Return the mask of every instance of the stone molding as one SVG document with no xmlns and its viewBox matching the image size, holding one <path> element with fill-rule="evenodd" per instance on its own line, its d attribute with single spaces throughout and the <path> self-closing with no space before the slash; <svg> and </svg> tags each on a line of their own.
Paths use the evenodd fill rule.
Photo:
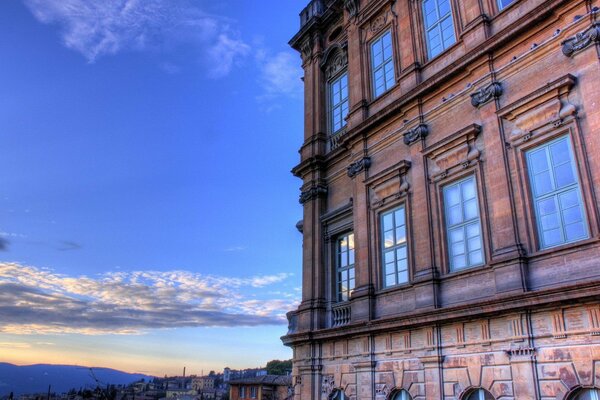
<svg viewBox="0 0 600 400">
<path fill-rule="evenodd" d="M 576 53 L 584 49 L 592 44 L 600 42 L 600 27 L 596 24 L 594 24 L 585 30 L 581 32 L 579 32 L 574 36 L 562 42 L 562 51 L 564 55 L 568 57 L 572 57 Z"/>
<path fill-rule="evenodd" d="M 478 108 L 492 100 L 500 97 L 503 93 L 502 85 L 498 82 L 494 81 L 494 82 L 470 95 L 471 97 L 471 103 L 474 107 Z"/>
<path fill-rule="evenodd" d="M 428 127 L 425 123 L 421 123 L 416 127 L 407 131 L 403 134 L 404 138 L 404 142 L 406 145 L 410 145 L 414 143 L 420 139 L 424 139 L 428 135 L 429 131 Z"/>
<path fill-rule="evenodd" d="M 342 44 L 336 44 L 328 48 L 325 53 L 323 57 L 322 61 L 320 65 L 324 70 L 326 79 L 330 80 L 348 67 L 348 61 L 347 42 Z"/>
<path fill-rule="evenodd" d="M 368 170 L 371 165 L 371 161 L 370 157 L 365 157 L 363 158 L 350 164 L 347 168 L 347 173 L 350 178 L 353 178 L 359 174 L 360 172 Z"/>
<path fill-rule="evenodd" d="M 308 202 L 317 198 L 325 196 L 328 192 L 327 186 L 320 184 L 314 184 L 309 188 L 305 190 L 301 191 L 299 199 L 300 204 L 304 204 Z"/>
</svg>

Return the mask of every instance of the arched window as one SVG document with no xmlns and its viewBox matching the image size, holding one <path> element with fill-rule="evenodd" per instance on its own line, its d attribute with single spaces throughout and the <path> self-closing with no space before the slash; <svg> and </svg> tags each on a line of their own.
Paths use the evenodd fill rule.
<svg viewBox="0 0 600 400">
<path fill-rule="evenodd" d="M 569 400 L 600 400 L 600 390 L 596 389 L 579 389 L 570 396 L 569 395 Z"/>
<path fill-rule="evenodd" d="M 463 399 L 466 400 L 495 400 L 492 394 L 487 391 L 483 389 L 479 388 L 472 391 L 468 393 L 468 395 Z"/>
<path fill-rule="evenodd" d="M 329 400 L 347 400 L 347 398 L 343 390 L 338 389 L 334 389 L 331 393 L 329 397 Z"/>
<path fill-rule="evenodd" d="M 405 390 L 401 390 L 401 391 L 395 393 L 391 400 L 412 400 L 412 398 L 410 394 Z"/>
</svg>

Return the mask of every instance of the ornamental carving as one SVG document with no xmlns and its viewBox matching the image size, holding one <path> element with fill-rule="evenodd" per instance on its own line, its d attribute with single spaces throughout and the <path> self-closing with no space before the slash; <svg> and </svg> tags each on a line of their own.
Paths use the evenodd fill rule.
<svg viewBox="0 0 600 400">
<path fill-rule="evenodd" d="M 344 0 L 344 6 L 348 12 L 349 16 L 352 17 L 356 16 L 358 12 L 359 7 L 358 0 Z"/>
<path fill-rule="evenodd" d="M 331 61 L 327 64 L 326 69 L 326 78 L 329 79 L 333 77 L 347 67 L 348 61 L 347 51 L 340 49 L 335 55 Z"/>
<path fill-rule="evenodd" d="M 301 192 L 299 200 L 300 204 L 304 204 L 319 197 L 326 195 L 328 191 L 327 186 L 320 184 L 314 185 L 307 189 Z"/>
<path fill-rule="evenodd" d="M 375 33 L 379 31 L 386 25 L 388 18 L 388 13 L 384 13 L 373 19 L 370 25 L 370 28 L 371 32 Z"/>
<path fill-rule="evenodd" d="M 329 398 L 329 397 L 335 388 L 335 384 L 334 377 L 333 375 L 322 376 L 322 382 L 321 391 L 324 396 L 321 397 L 323 398 Z"/>
<path fill-rule="evenodd" d="M 531 360 L 535 358 L 536 351 L 537 350 L 533 347 L 524 346 L 526 347 L 522 347 L 512 348 L 506 351 L 506 352 L 512 360 L 517 359 L 527 360 Z"/>
<path fill-rule="evenodd" d="M 424 139 L 428 134 L 428 128 L 426 124 L 419 124 L 418 126 L 404 133 L 404 142 L 406 145 L 410 145 L 420 139 Z"/>
<path fill-rule="evenodd" d="M 423 150 L 423 154 L 428 158 L 430 166 L 429 171 L 429 177 L 431 182 L 435 182 L 457 173 L 479 162 L 481 153 L 476 144 L 476 140 L 481 130 L 481 126 L 475 124 L 471 124 Z"/>
<path fill-rule="evenodd" d="M 347 168 L 347 173 L 350 178 L 353 178 L 361 172 L 366 170 L 370 167 L 371 163 L 371 161 L 370 157 L 365 157 L 362 159 L 357 161 L 350 164 Z"/>
<path fill-rule="evenodd" d="M 562 42 L 562 51 L 565 56 L 569 57 L 573 56 L 576 52 L 580 51 L 592 44 L 600 42 L 600 29 L 597 25 L 593 25 L 582 32 L 578 32 L 575 36 L 566 40 Z"/>
<path fill-rule="evenodd" d="M 308 37 L 301 43 L 300 48 L 301 54 L 304 61 L 306 61 L 312 56 L 313 46 L 313 41 L 311 37 Z"/>
<path fill-rule="evenodd" d="M 503 93 L 502 85 L 498 82 L 493 82 L 485 87 L 477 91 L 471 95 L 471 104 L 475 107 L 479 107 L 495 98 L 499 98 Z"/>
</svg>

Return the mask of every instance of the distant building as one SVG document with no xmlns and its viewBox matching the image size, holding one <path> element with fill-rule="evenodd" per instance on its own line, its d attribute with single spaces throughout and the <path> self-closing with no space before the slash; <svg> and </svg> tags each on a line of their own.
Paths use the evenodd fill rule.
<svg viewBox="0 0 600 400">
<path fill-rule="evenodd" d="M 209 389 L 214 389 L 215 387 L 216 377 L 214 376 L 203 376 L 201 377 L 196 377 L 192 378 L 192 388 L 195 390 L 199 391 Z"/>
<path fill-rule="evenodd" d="M 236 380 L 230 382 L 230 400 L 285 400 L 293 398 L 293 392 L 291 386 L 291 376 L 266 375 L 262 375 L 252 378 L 248 378 Z"/>
</svg>

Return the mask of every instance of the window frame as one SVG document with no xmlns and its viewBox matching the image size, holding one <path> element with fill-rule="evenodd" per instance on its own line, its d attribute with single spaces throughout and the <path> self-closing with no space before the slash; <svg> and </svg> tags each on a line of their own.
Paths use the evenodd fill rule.
<svg viewBox="0 0 600 400">
<path fill-rule="evenodd" d="M 527 188 L 532 216 L 534 223 L 532 224 L 535 234 L 535 245 L 537 250 L 544 251 L 570 245 L 590 239 L 592 234 L 582 183 L 581 175 L 577 165 L 577 159 L 574 148 L 573 138 L 568 134 L 562 133 L 547 139 L 523 150 L 523 162 L 527 184 Z M 561 194 L 573 191 L 576 192 L 582 217 L 582 221 L 585 231 L 584 237 L 577 238 L 572 240 L 566 240 L 565 233 L 565 225 L 563 221 L 563 215 L 559 204 L 557 213 L 559 214 L 560 222 L 561 238 L 565 239 L 559 243 L 551 245 L 545 245 L 543 242 L 543 232 L 537 204 L 538 199 L 555 199 L 555 205 Z M 530 155 L 534 152 L 543 149 L 547 157 L 547 161 L 552 162 L 548 158 L 548 154 L 550 146 L 566 139 L 568 147 L 572 172 L 576 182 L 562 188 L 553 190 L 540 196 L 536 196 L 535 191 L 535 184 L 532 178 L 530 163 Z M 549 165 L 549 170 L 555 168 L 554 165 Z M 552 182 L 556 175 L 552 174 Z"/>
<path fill-rule="evenodd" d="M 347 68 L 348 67 L 344 68 L 333 76 L 327 81 L 327 121 L 329 136 L 333 136 L 342 131 L 346 128 L 347 124 L 346 118 L 349 114 L 349 109 L 350 105 L 349 98 L 349 77 Z M 340 80 L 345 76 L 346 78 L 346 86 L 347 94 L 346 98 L 341 101 L 338 105 L 342 105 L 345 101 L 347 104 L 347 112 L 345 116 L 342 116 L 343 125 L 338 129 L 334 131 L 334 125 L 333 114 L 335 108 L 333 102 L 333 84 Z"/>
<path fill-rule="evenodd" d="M 485 396 L 487 395 L 491 397 L 491 398 L 495 400 L 495 398 L 491 392 L 490 391 L 480 387 L 476 387 L 478 388 L 473 388 L 465 393 L 465 395 L 461 398 L 464 400 L 470 400 L 472 396 L 476 395 L 477 393 L 478 397 L 478 398 L 472 400 L 486 400 Z"/>
<path fill-rule="evenodd" d="M 496 7 L 498 12 L 502 12 L 504 10 L 508 8 L 518 1 L 519 0 L 511 0 L 509 4 L 505 5 L 502 5 L 502 0 L 494 0 L 495 4 Z"/>
<path fill-rule="evenodd" d="M 397 57 L 394 38 L 394 29 L 390 26 L 386 26 L 382 31 L 375 36 L 367 43 L 368 47 L 368 60 L 369 80 L 371 88 L 371 98 L 373 101 L 382 97 L 393 89 L 397 84 Z M 374 62 L 373 45 L 377 42 L 384 39 L 383 38 L 386 34 L 390 34 L 391 50 L 391 57 L 388 61 L 384 60 L 382 64 L 377 69 L 381 68 L 383 70 L 385 79 L 385 66 L 389 63 L 392 67 L 392 84 L 388 87 L 387 85 L 381 93 L 376 94 L 375 75 L 376 67 L 375 69 Z M 384 83 L 388 81 L 384 79 Z M 382 45 L 383 47 L 383 40 Z"/>
<path fill-rule="evenodd" d="M 380 253 L 379 262 L 379 268 L 381 288 L 384 290 L 396 288 L 411 284 L 412 280 L 411 255 L 411 248 L 409 220 L 409 210 L 406 200 L 382 210 L 377 213 L 377 220 L 379 248 Z M 392 213 L 392 230 L 394 233 L 394 243 L 391 247 L 387 248 L 387 252 L 394 251 L 394 274 L 396 283 L 389 285 L 386 284 L 386 277 L 392 274 L 386 274 L 386 258 L 385 235 L 384 216 Z M 405 248 L 406 254 L 406 274 L 407 280 L 403 282 L 398 282 L 398 260 L 395 252 L 401 248 Z M 396 231 L 398 227 L 395 223 L 395 213 L 402 208 L 404 217 L 404 225 L 405 240 L 403 244 L 396 244 Z"/>
<path fill-rule="evenodd" d="M 412 396 L 411 395 L 408 391 L 404 389 L 400 389 L 392 393 L 392 394 L 389 398 L 389 400 L 413 400 Z"/>
<path fill-rule="evenodd" d="M 446 265 L 448 273 L 458 273 L 485 266 L 487 263 L 486 244 L 484 226 L 482 219 L 483 212 L 479 176 L 475 171 L 469 171 L 468 173 L 458 176 L 451 180 L 440 182 L 439 190 L 440 194 L 443 226 Z M 476 202 L 478 225 L 480 241 L 480 249 L 482 259 L 480 263 L 472 264 L 468 263 L 468 257 L 469 251 L 468 244 L 468 238 L 464 236 L 464 245 L 466 261 L 465 267 L 453 268 L 453 257 L 451 252 L 450 229 L 459 227 L 463 228 L 463 235 L 466 235 L 466 227 L 473 224 L 474 218 L 467 221 L 464 220 L 451 226 L 449 225 L 446 195 L 446 189 L 452 186 L 461 184 L 472 179 L 476 193 L 474 198 Z M 459 186 L 460 194 L 461 216 L 464 212 L 462 206 L 464 202 L 462 198 L 462 187 Z"/>
<path fill-rule="evenodd" d="M 433 55 L 431 51 L 431 47 L 428 36 L 428 32 L 433 28 L 428 29 L 426 24 L 425 3 L 426 0 L 421 0 L 418 5 L 420 18 L 422 26 L 422 34 L 424 49 L 424 55 L 427 61 L 432 60 L 442 55 L 449 49 L 458 43 L 460 38 L 457 21 L 456 3 L 452 0 L 448 0 L 450 8 L 450 19 L 452 22 L 452 29 L 454 36 L 454 42 L 444 47 L 442 42 L 442 49 L 437 54 Z M 433 26 L 439 26 L 441 21 L 446 18 L 439 18 Z M 439 14 L 439 0 L 435 0 L 436 10 Z M 441 33 L 441 27 L 440 29 L 440 35 Z"/>
<path fill-rule="evenodd" d="M 335 261 L 334 262 L 335 267 L 334 276 L 334 283 L 335 303 L 343 303 L 349 301 L 353 292 L 356 287 L 356 270 L 355 237 L 354 231 L 351 230 L 337 235 L 335 239 L 334 252 Z M 345 272 L 348 271 L 348 286 L 350 286 L 349 282 L 353 280 L 354 282 L 354 286 L 348 289 L 348 293 L 345 299 L 341 297 L 340 286 L 339 286 L 342 281 L 339 277 L 340 272 Z M 346 251 L 348 259 L 346 266 L 342 267 L 340 262 L 340 258 L 342 255 L 340 249 L 340 238 L 348 238 L 348 250 Z M 349 248 L 350 236 L 352 236 L 352 241 L 355 246 L 351 249 Z M 353 251 L 353 263 L 350 265 L 350 251 Z M 353 270 L 353 278 L 350 278 L 349 271 Z"/>
<path fill-rule="evenodd" d="M 596 387 L 579 387 L 574 390 L 571 391 L 565 398 L 565 399 L 570 400 L 578 400 L 579 396 L 588 392 L 592 394 L 591 399 L 592 400 L 600 400 L 600 390 Z"/>
</svg>

